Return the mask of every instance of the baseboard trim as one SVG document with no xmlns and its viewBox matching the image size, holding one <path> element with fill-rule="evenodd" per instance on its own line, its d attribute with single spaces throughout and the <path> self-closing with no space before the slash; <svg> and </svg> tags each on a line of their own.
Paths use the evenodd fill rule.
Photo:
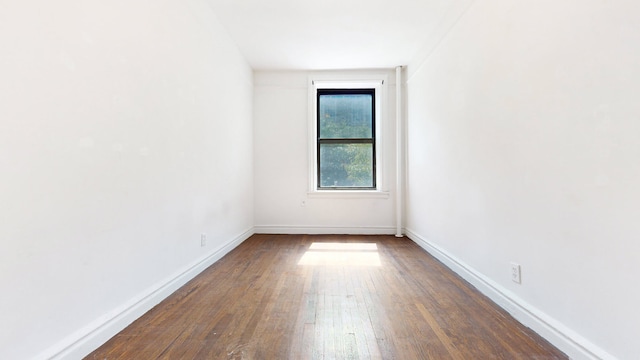
<svg viewBox="0 0 640 360">
<path fill-rule="evenodd" d="M 616 358 L 555 319 L 524 301 L 508 290 L 482 274 L 447 251 L 409 229 L 405 229 L 406 236 L 477 288 L 482 293 L 508 312 L 521 323 L 535 331 L 555 346 L 564 352 L 572 359 L 583 359 L 588 360 L 609 359 L 614 360 Z"/>
<path fill-rule="evenodd" d="M 75 332 L 37 356 L 36 359 L 53 359 L 57 360 L 82 358 L 89 354 L 178 289 L 254 234 L 254 229 L 250 228 L 230 241 L 221 246 L 205 257 L 187 266 L 165 280 L 149 288 L 134 298 Z"/>
<path fill-rule="evenodd" d="M 255 226 L 254 229 L 256 234 L 337 234 L 360 235 L 391 235 L 395 234 L 395 227 L 328 227 L 306 226 L 279 226 L 264 225 L 260 226 Z"/>
</svg>

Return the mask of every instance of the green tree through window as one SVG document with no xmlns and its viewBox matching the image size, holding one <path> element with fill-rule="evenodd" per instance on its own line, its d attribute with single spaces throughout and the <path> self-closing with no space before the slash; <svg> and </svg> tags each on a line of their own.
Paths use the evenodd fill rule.
<svg viewBox="0 0 640 360">
<path fill-rule="evenodd" d="M 375 89 L 317 89 L 317 137 L 318 189 L 375 189 Z"/>
</svg>

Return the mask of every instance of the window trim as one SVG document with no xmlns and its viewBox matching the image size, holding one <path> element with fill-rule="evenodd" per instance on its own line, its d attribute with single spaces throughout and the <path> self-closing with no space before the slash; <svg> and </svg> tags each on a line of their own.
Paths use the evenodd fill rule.
<svg viewBox="0 0 640 360">
<path fill-rule="evenodd" d="M 321 75 L 309 76 L 308 83 L 308 134 L 309 154 L 308 166 L 309 170 L 307 195 L 311 197 L 334 198 L 389 198 L 389 192 L 385 189 L 386 179 L 386 165 L 384 157 L 384 139 L 383 124 L 386 119 L 386 92 L 387 74 L 357 74 L 352 76 L 336 75 Z M 375 188 L 353 188 L 327 189 L 318 187 L 317 148 L 317 89 L 375 89 L 374 109 L 376 116 L 374 125 L 375 139 Z"/>
</svg>

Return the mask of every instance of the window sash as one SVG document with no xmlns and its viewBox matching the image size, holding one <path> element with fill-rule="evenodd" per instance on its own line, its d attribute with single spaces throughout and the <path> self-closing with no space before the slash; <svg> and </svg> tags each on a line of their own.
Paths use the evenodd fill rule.
<svg viewBox="0 0 640 360">
<path fill-rule="evenodd" d="M 316 146 L 316 171 L 317 175 L 316 184 L 318 190 L 377 190 L 376 158 L 376 98 L 376 90 L 368 88 L 356 89 L 316 89 L 316 133 L 317 137 Z M 326 138 L 321 138 L 321 127 L 322 123 L 321 114 L 321 97 L 324 95 L 371 95 L 371 137 L 359 138 L 334 138 L 330 137 Z M 332 144 L 342 145 L 357 144 L 371 144 L 371 186 L 322 186 L 322 178 L 321 149 L 323 145 L 329 145 Z"/>
</svg>

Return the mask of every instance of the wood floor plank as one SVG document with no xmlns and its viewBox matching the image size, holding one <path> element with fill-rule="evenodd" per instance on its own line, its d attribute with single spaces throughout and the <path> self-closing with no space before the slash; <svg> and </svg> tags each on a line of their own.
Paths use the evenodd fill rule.
<svg viewBox="0 0 640 360">
<path fill-rule="evenodd" d="M 114 360 L 121 359 L 439 359 L 568 359 L 564 354 L 517 321 L 461 278 L 408 239 L 391 236 L 302 235 L 254 235 L 91 354 L 86 359 Z"/>
</svg>

